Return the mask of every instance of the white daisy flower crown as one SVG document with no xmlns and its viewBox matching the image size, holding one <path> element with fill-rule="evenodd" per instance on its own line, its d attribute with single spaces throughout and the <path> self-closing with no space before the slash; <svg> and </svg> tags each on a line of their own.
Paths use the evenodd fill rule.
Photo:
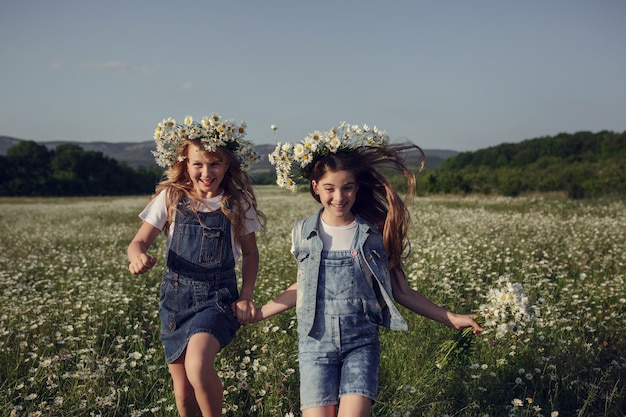
<svg viewBox="0 0 626 417">
<path fill-rule="evenodd" d="M 385 131 L 378 130 L 375 126 L 371 129 L 367 125 L 359 126 L 342 122 L 337 128 L 333 127 L 328 132 L 313 131 L 302 141 L 294 144 L 288 143 L 278 143 L 275 150 L 269 156 L 270 163 L 275 166 L 277 177 L 277 185 L 281 188 L 285 188 L 295 192 L 299 181 L 307 179 L 307 167 L 316 158 L 340 151 L 349 151 L 361 148 L 374 147 L 378 148 L 386 146 L 390 139 Z"/>
<path fill-rule="evenodd" d="M 214 113 L 202 118 L 201 122 L 195 122 L 191 116 L 186 116 L 183 124 L 179 124 L 171 117 L 164 120 L 157 125 L 154 134 L 154 139 L 156 143 L 156 150 L 152 152 L 157 164 L 164 168 L 169 168 L 177 162 L 185 160 L 185 155 L 177 155 L 177 149 L 182 141 L 199 139 L 206 150 L 214 153 L 218 147 L 224 147 L 232 151 L 240 162 L 242 170 L 246 170 L 261 157 L 254 150 L 254 145 L 249 141 L 244 139 L 246 132 L 246 125 L 243 121 L 238 124 L 231 120 L 222 120 L 219 114 Z"/>
</svg>

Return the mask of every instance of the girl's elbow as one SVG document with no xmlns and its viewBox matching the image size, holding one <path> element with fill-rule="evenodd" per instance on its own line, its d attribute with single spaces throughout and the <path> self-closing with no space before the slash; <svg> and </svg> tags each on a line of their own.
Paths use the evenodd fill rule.
<svg viewBox="0 0 626 417">
<path fill-rule="evenodd" d="M 392 278 L 391 283 L 391 287 L 394 298 L 399 298 L 404 297 L 409 294 L 411 289 L 406 281 L 401 279 L 396 278 Z"/>
<path fill-rule="evenodd" d="M 255 247 L 256 248 L 251 248 L 247 250 L 242 251 L 242 258 L 247 259 L 259 259 L 259 252 L 257 248 Z"/>
</svg>

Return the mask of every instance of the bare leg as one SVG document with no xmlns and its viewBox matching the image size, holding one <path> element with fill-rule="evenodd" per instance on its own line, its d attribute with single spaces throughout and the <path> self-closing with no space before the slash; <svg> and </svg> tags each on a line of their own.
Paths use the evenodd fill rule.
<svg viewBox="0 0 626 417">
<path fill-rule="evenodd" d="M 335 417 L 336 411 L 336 405 L 330 405 L 326 406 L 307 408 L 302 411 L 302 417 Z"/>
<path fill-rule="evenodd" d="M 169 371 L 172 377 L 177 408 L 178 412 L 181 417 L 200 417 L 202 416 L 199 405 L 196 400 L 194 390 L 187 378 L 184 365 L 185 357 L 185 352 L 173 363 L 168 365 Z"/>
<path fill-rule="evenodd" d="M 214 366 L 215 358 L 220 348 L 219 343 L 215 337 L 207 333 L 199 333 L 192 336 L 189 341 L 186 351 L 184 366 L 187 378 L 194 391 L 197 403 L 204 417 L 218 417 L 222 415 L 223 393 L 223 387 Z"/>
<path fill-rule="evenodd" d="M 351 394 L 342 396 L 340 401 L 338 417 L 367 417 L 371 415 L 372 404 L 372 400 L 369 398 L 364 396 Z"/>
</svg>

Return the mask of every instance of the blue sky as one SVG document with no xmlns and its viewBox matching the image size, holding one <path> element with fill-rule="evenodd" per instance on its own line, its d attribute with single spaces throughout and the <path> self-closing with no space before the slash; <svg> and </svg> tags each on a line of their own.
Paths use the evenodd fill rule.
<svg viewBox="0 0 626 417">
<path fill-rule="evenodd" d="M 0 135 L 39 141 L 67 140 L 72 141 L 140 142 L 150 140 L 156 123 L 169 116 L 181 121 L 188 113 L 198 119 L 213 112 L 248 124 L 248 138 L 257 144 L 300 140 L 313 130 L 326 130 L 340 122 L 374 125 L 388 132 L 392 140 L 409 139 L 426 149 L 474 150 L 490 146 L 564 132 L 611 130 L 621 132 L 626 129 L 626 0 L 425 1 L 341 1 L 264 1 L 54 0 L 7 0 L 0 2 Z M 275 133 L 269 128 L 273 123 L 279 127 Z"/>
</svg>

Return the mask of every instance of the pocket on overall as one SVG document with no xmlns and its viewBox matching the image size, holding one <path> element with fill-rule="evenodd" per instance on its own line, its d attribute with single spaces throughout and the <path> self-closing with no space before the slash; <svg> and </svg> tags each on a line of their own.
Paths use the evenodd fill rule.
<svg viewBox="0 0 626 417">
<path fill-rule="evenodd" d="M 224 238 L 225 232 L 223 227 L 202 227 L 202 235 L 200 253 L 200 264 L 206 267 L 219 265 L 218 264 L 222 261 L 221 256 L 224 243 Z"/>
<path fill-rule="evenodd" d="M 355 276 L 354 263 L 352 259 L 324 259 L 322 261 L 321 270 L 324 271 L 323 278 L 325 287 L 328 294 L 335 296 L 352 297 L 352 290 L 355 285 Z"/>
<path fill-rule="evenodd" d="M 159 308 L 159 313 L 161 320 L 161 333 L 164 334 L 170 333 L 176 330 L 176 315 L 180 307 L 178 301 L 178 286 L 174 281 L 164 278 L 162 281 Z"/>
<path fill-rule="evenodd" d="M 232 312 L 231 307 L 232 303 L 238 300 L 239 297 L 237 287 L 233 287 L 227 286 L 228 287 L 223 287 L 217 290 L 215 294 L 215 300 L 216 306 L 221 312 L 226 313 L 230 316 Z"/>
</svg>

